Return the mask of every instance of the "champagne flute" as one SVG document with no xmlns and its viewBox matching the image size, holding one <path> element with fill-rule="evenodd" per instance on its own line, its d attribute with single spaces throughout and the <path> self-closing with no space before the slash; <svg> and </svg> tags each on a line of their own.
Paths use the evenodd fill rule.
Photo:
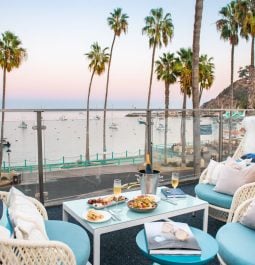
<svg viewBox="0 0 255 265">
<path fill-rule="evenodd" d="M 118 202 L 119 198 L 121 195 L 121 179 L 114 179 L 113 190 L 114 195 L 116 199 L 116 204 L 115 211 L 117 212 L 121 211 L 120 210 L 118 206 Z"/>
<path fill-rule="evenodd" d="M 171 184 L 174 189 L 174 194 L 173 198 L 175 199 L 175 190 L 179 184 L 179 173 L 177 172 L 172 172 Z"/>
</svg>

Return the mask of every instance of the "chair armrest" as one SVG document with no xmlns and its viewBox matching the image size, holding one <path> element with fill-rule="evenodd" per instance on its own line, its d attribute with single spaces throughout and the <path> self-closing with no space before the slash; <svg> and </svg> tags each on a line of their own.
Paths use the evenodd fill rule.
<svg viewBox="0 0 255 265">
<path fill-rule="evenodd" d="M 76 265 L 75 257 L 71 249 L 65 244 L 61 242 L 57 241 L 33 241 L 13 239 L 0 239 L 0 260 L 6 265 L 11 265 L 15 264 L 24 265 L 31 264 L 50 265 L 48 264 L 55 265 L 63 264 L 68 265 Z"/>
<path fill-rule="evenodd" d="M 199 179 L 199 183 L 201 183 L 206 179 L 207 171 L 208 173 L 208 168 L 205 168 L 202 172 Z"/>
<path fill-rule="evenodd" d="M 245 201 L 238 206 L 234 214 L 234 216 L 232 220 L 232 222 L 239 222 L 243 216 L 247 209 L 251 203 L 252 201 L 253 203 L 254 198 L 250 198 L 252 199 L 249 199 Z"/>
<path fill-rule="evenodd" d="M 227 222 L 231 222 L 234 214 L 239 205 L 243 203 L 245 201 L 251 198 L 255 197 L 255 182 L 251 182 L 253 183 L 246 184 L 238 188 L 236 192 L 234 194 L 230 210 Z"/>
<path fill-rule="evenodd" d="M 243 151 L 244 143 L 245 139 L 245 135 L 239 144 L 235 152 L 232 157 L 232 158 L 237 159 L 238 159 L 244 154 Z"/>
</svg>

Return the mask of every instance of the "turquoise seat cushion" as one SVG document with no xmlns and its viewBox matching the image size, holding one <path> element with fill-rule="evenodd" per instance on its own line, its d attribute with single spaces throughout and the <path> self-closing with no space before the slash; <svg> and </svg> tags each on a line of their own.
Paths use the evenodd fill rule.
<svg viewBox="0 0 255 265">
<path fill-rule="evenodd" d="M 5 231 L 9 230 L 10 236 L 11 237 L 13 233 L 13 227 L 9 217 L 8 209 L 5 203 L 0 199 L 0 226 L 2 226 L 8 230 Z M 1 238 L 1 234 L 0 236 Z"/>
<path fill-rule="evenodd" d="M 201 199 L 206 201 L 210 204 L 224 208 L 229 209 L 230 209 L 233 197 L 230 195 L 225 194 L 214 191 L 213 188 L 215 187 L 214 185 L 206 184 L 197 184 L 195 187 L 195 192 L 198 198 L 199 197 Z"/>
<path fill-rule="evenodd" d="M 217 233 L 216 237 L 219 247 L 219 254 L 222 258 L 226 264 L 245 265 L 255 265 L 255 253 L 254 249 L 255 243 L 255 230 L 249 228 L 239 223 L 228 223 L 221 227 Z"/>
<path fill-rule="evenodd" d="M 59 241 L 68 245 L 73 252 L 75 256 L 77 264 L 78 265 L 85 265 L 87 262 L 89 258 L 90 252 L 90 241 L 88 236 L 85 230 L 79 226 L 75 224 L 63 221 L 51 220 L 46 220 L 45 223 L 46 231 L 50 241 L 51 240 Z"/>
</svg>

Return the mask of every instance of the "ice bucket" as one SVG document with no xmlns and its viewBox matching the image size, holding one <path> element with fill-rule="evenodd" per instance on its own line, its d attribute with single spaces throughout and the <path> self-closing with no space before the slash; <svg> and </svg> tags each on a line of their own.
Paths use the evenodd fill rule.
<svg viewBox="0 0 255 265">
<path fill-rule="evenodd" d="M 140 183 L 141 191 L 142 194 L 156 194 L 157 189 L 159 180 L 161 178 L 160 176 L 160 172 L 156 170 L 153 170 L 153 174 L 146 174 L 144 170 L 140 170 L 138 174 L 136 175 L 137 177 L 138 182 Z"/>
</svg>

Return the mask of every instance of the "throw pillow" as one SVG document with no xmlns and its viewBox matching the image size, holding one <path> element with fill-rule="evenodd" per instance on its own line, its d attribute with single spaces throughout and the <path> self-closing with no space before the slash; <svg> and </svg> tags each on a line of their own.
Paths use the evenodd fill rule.
<svg viewBox="0 0 255 265">
<path fill-rule="evenodd" d="M 215 191 L 231 195 L 233 195 L 237 189 L 243 185 L 248 183 L 255 182 L 255 164 L 252 164 L 242 169 L 239 169 L 233 168 L 228 165 L 224 165 L 220 171 L 218 180 L 214 189 Z"/>
<path fill-rule="evenodd" d="M 9 217 L 8 209 L 5 203 L 1 200 L 0 201 L 0 238 L 4 237 L 5 238 L 10 238 L 12 236 L 13 232 L 13 228 L 10 220 Z"/>
<path fill-rule="evenodd" d="M 20 191 L 13 187 L 12 187 L 10 191 L 9 198 L 8 197 L 10 218 L 14 227 L 16 237 L 20 239 L 37 240 L 48 240 L 46 232 L 43 218 L 31 200 L 24 194 Z"/>
<path fill-rule="evenodd" d="M 250 228 L 255 229 L 255 198 L 250 204 L 242 217 L 240 221 L 240 223 Z"/>
<path fill-rule="evenodd" d="M 255 153 L 249 153 L 244 155 L 240 158 L 245 159 L 249 159 L 252 161 L 250 162 L 255 162 Z"/>
<path fill-rule="evenodd" d="M 218 179 L 219 173 L 223 164 L 222 162 L 218 162 L 214 160 L 211 159 L 207 167 L 207 173 L 205 178 L 203 182 L 205 184 L 209 184 L 216 185 L 216 183 Z"/>
</svg>

